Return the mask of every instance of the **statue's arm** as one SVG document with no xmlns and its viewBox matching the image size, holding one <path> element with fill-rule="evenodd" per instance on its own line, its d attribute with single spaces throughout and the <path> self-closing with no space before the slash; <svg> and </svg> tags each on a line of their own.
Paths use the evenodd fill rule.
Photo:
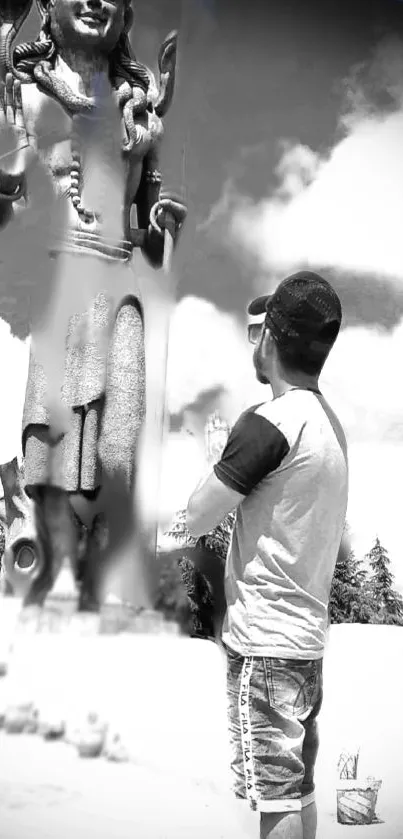
<svg viewBox="0 0 403 839">
<path fill-rule="evenodd" d="M 141 246 L 143 254 L 153 267 L 158 268 L 162 266 L 164 253 L 164 230 L 169 230 L 176 244 L 187 211 L 180 198 L 161 189 L 162 179 L 159 169 L 159 152 L 162 129 L 161 119 L 166 113 L 172 100 L 174 90 L 177 49 L 177 33 L 173 30 L 162 43 L 158 58 L 160 78 L 160 88 L 158 97 L 154 104 L 154 113 L 149 116 L 149 127 L 154 121 L 154 131 L 150 133 L 154 138 L 151 148 L 141 162 L 141 173 L 136 185 L 132 190 L 133 197 L 132 202 L 136 205 L 138 227 L 141 232 Z"/>
<path fill-rule="evenodd" d="M 161 267 L 163 259 L 164 239 L 163 235 L 154 228 L 150 223 L 151 211 L 155 204 L 157 204 L 160 198 L 162 179 L 158 167 L 158 156 L 155 150 L 143 159 L 140 181 L 135 198 L 135 202 L 137 213 L 138 229 L 146 231 L 144 240 L 142 244 L 142 251 L 144 255 L 153 267 L 157 268 Z"/>
<path fill-rule="evenodd" d="M 164 254 L 164 244 L 165 230 L 168 229 L 173 238 L 173 243 L 175 247 L 187 212 L 186 207 L 176 195 L 161 189 L 162 181 L 158 166 L 158 159 L 154 149 L 144 160 L 135 201 L 137 212 L 138 228 L 143 231 L 141 246 L 143 254 L 153 267 L 158 268 L 162 266 Z"/>
</svg>

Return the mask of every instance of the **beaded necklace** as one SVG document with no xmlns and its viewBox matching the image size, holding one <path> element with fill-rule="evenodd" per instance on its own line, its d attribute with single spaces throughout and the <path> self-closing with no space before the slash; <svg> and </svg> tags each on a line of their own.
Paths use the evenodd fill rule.
<svg viewBox="0 0 403 839">
<path fill-rule="evenodd" d="M 72 160 L 70 172 L 70 182 L 69 195 L 72 203 L 82 221 L 87 224 L 93 223 L 100 219 L 99 214 L 91 210 L 88 210 L 83 206 L 81 193 L 83 185 L 82 160 L 81 157 L 81 147 L 79 135 L 75 125 L 75 118 L 73 118 L 73 129 L 71 141 L 71 152 Z"/>
</svg>

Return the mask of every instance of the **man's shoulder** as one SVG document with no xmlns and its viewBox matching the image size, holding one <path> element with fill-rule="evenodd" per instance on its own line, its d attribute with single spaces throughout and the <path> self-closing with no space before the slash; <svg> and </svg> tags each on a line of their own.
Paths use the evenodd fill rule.
<svg viewBox="0 0 403 839">
<path fill-rule="evenodd" d="M 347 438 L 342 423 L 333 409 L 321 393 L 319 400 L 324 414 L 327 418 L 329 424 L 345 456 L 347 456 Z"/>
<path fill-rule="evenodd" d="M 286 439 L 290 446 L 293 439 L 300 429 L 302 424 L 306 421 L 306 417 L 303 411 L 297 410 L 295 405 L 290 405 L 287 399 L 279 398 L 273 398 L 253 407 L 252 410 L 255 416 L 259 418 L 261 422 L 271 429 L 273 434 L 275 429 L 279 433 Z"/>
<path fill-rule="evenodd" d="M 238 420 L 235 427 L 239 432 L 250 433 L 255 433 L 257 429 L 262 429 L 264 433 L 269 433 L 274 434 L 278 431 L 281 432 L 281 413 L 274 407 L 274 401 L 268 399 L 268 401 L 253 405 L 243 411 Z"/>
<path fill-rule="evenodd" d="M 341 423 L 337 416 L 322 394 L 301 389 L 288 392 L 282 396 L 253 406 L 249 409 L 250 413 L 265 420 L 272 428 L 276 428 L 284 437 L 291 448 L 295 441 L 299 439 L 303 429 L 311 428 L 312 432 L 316 437 L 319 426 L 322 434 L 327 426 L 329 433 L 335 435 L 343 452 L 346 453 L 347 445 L 345 434 Z"/>
<path fill-rule="evenodd" d="M 287 439 L 276 424 L 272 423 L 261 411 L 261 405 L 251 407 L 242 413 L 231 432 L 221 458 L 214 468 L 216 476 L 230 487 L 245 495 L 249 494 L 265 476 L 277 469 L 289 451 L 289 444 Z"/>
</svg>

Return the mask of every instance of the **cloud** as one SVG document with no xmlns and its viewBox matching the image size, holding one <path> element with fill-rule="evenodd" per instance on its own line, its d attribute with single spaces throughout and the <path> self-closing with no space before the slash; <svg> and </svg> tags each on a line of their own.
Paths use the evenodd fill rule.
<svg viewBox="0 0 403 839">
<path fill-rule="evenodd" d="M 235 317 L 221 312 L 212 304 L 204 300 L 188 297 L 179 302 L 172 319 L 167 378 L 168 407 L 170 414 L 182 421 L 174 423 L 177 431 L 183 425 L 194 434 L 202 433 L 201 413 L 204 423 L 207 413 L 217 408 L 232 423 L 247 406 L 268 399 L 268 388 L 256 382 L 252 360 L 252 346 L 248 344 L 243 324 Z M 373 443 L 382 442 L 397 443 L 403 439 L 403 389 L 400 384 L 403 349 L 403 322 L 390 331 L 381 331 L 374 327 L 351 327 L 342 331 L 326 363 L 321 380 L 322 390 L 338 414 L 346 430 L 350 443 Z"/>
<path fill-rule="evenodd" d="M 403 346 L 403 253 L 400 228 L 403 215 L 403 157 L 401 153 L 403 130 L 403 59 L 395 41 L 379 46 L 371 64 L 354 68 L 346 87 L 346 105 L 340 121 L 344 134 L 326 155 L 301 144 L 281 141 L 281 154 L 276 171 L 278 188 L 264 200 L 254 202 L 237 188 L 236 174 L 225 182 L 221 196 L 204 225 L 219 221 L 230 249 L 236 242 L 243 250 L 244 259 L 256 270 L 255 291 L 269 290 L 288 271 L 302 264 L 320 268 L 339 289 L 345 313 L 343 330 L 325 368 L 324 384 L 336 403 L 351 440 L 402 440 L 403 388 L 398 387 Z M 229 393 L 242 390 L 246 399 L 253 392 L 250 348 L 245 343 L 243 325 L 236 319 L 220 312 L 207 302 L 189 298 L 178 307 L 172 326 L 170 389 L 173 413 L 178 412 L 177 401 L 183 406 L 196 400 L 198 393 L 220 385 Z M 375 385 L 382 380 L 382 399 Z M 380 93 L 383 89 L 385 96 L 381 110 Z M 176 371 L 183 367 L 179 384 Z"/>
<path fill-rule="evenodd" d="M 230 235 L 257 259 L 264 268 L 286 271 L 303 263 L 317 266 L 330 265 L 357 272 L 361 271 L 403 279 L 403 252 L 400 244 L 403 207 L 403 158 L 401 152 L 401 139 L 403 135 L 403 112 L 380 117 L 367 117 L 353 126 L 351 134 L 343 139 L 324 160 L 305 146 L 297 145 L 284 151 L 278 167 L 278 173 L 281 179 L 277 192 L 266 200 L 235 210 L 229 224 Z"/>
<path fill-rule="evenodd" d="M 349 328 L 342 331 L 326 363 L 321 380 L 321 387 L 338 414 L 346 430 L 349 442 L 394 442 L 403 441 L 403 389 L 400 385 L 401 373 L 401 359 L 403 355 L 403 322 L 392 331 L 388 332 L 366 327 Z"/>
<path fill-rule="evenodd" d="M 283 151 L 275 173 L 280 182 L 277 191 L 277 197 L 286 201 L 294 198 L 305 190 L 314 180 L 317 177 L 321 162 L 318 154 L 308 147 L 300 144 L 294 145 L 289 141 L 282 141 L 280 145 Z"/>
<path fill-rule="evenodd" d="M 216 389 L 218 396 L 218 407 L 225 412 L 231 422 L 254 397 L 257 401 L 267 399 L 267 390 L 256 382 L 252 362 L 252 346 L 247 342 L 246 327 L 238 318 L 222 312 L 210 302 L 194 297 L 185 297 L 177 306 L 174 312 L 170 329 L 167 381 L 168 407 L 171 414 L 177 414 L 186 409 L 197 409 L 201 394 Z"/>
<path fill-rule="evenodd" d="M 353 286 L 363 274 L 391 282 L 403 278 L 403 254 L 400 245 L 400 220 L 403 208 L 403 159 L 401 153 L 401 139 L 403 132 L 403 43 L 397 39 L 389 40 L 378 45 L 371 62 L 354 67 L 344 85 L 345 99 L 334 143 L 326 150 L 318 150 L 286 138 L 279 141 L 279 160 L 274 172 L 278 188 L 268 190 L 274 173 L 267 172 L 267 197 L 257 201 L 252 200 L 245 184 L 245 149 L 240 149 L 238 164 L 233 165 L 218 200 L 201 226 L 214 236 L 218 226 L 220 237 L 226 236 L 229 249 L 240 251 L 248 266 L 265 275 L 262 281 L 274 283 L 286 270 L 305 264 L 349 273 Z M 261 144 L 249 148 L 249 156 L 261 152 Z"/>
<path fill-rule="evenodd" d="M 352 545 L 360 559 L 369 551 L 377 535 L 389 551 L 397 586 L 403 593 L 403 577 L 399 562 L 401 539 L 399 509 L 400 490 L 399 485 L 403 462 L 403 389 L 400 385 L 403 350 L 403 323 L 390 331 L 360 326 L 343 330 L 325 366 L 321 384 L 322 390 L 344 425 L 349 440 L 350 494 L 348 513 Z M 247 344 L 243 324 L 233 317 L 221 312 L 208 301 L 186 297 L 178 305 L 172 321 L 168 377 L 168 406 L 181 418 L 182 430 L 170 434 L 164 448 L 161 477 L 161 533 L 168 526 L 175 511 L 186 505 L 189 496 L 203 474 L 205 466 L 203 423 L 198 413 L 212 394 L 216 394 L 215 407 L 232 423 L 244 408 L 269 398 L 269 390 L 256 382 L 251 361 L 252 347 Z"/>
<path fill-rule="evenodd" d="M 326 153 L 286 140 L 282 141 L 276 174 L 278 185 L 264 200 L 254 201 L 240 188 L 236 173 L 226 181 L 221 197 L 202 226 L 207 230 L 212 226 L 226 239 L 229 250 L 236 248 L 251 272 L 255 271 L 255 292 L 270 290 L 289 271 L 305 264 L 322 270 L 339 290 L 346 315 L 343 329 L 327 363 L 322 378 L 322 388 L 345 426 L 351 450 L 351 496 L 349 519 L 358 555 L 368 550 L 378 531 L 395 559 L 399 538 L 396 515 L 396 466 L 403 456 L 403 389 L 400 385 L 403 350 L 403 250 L 401 244 L 401 220 L 403 216 L 403 158 L 401 151 L 403 125 L 403 50 L 395 42 L 380 46 L 371 65 L 356 67 L 346 85 L 346 105 L 340 119 L 339 138 Z M 245 342 L 243 324 L 204 301 L 189 297 L 178 306 L 172 327 L 171 362 L 169 384 L 171 409 L 177 412 L 180 406 L 196 403 L 199 392 L 222 386 L 234 411 L 268 396 L 254 381 L 250 347 Z"/>
<path fill-rule="evenodd" d="M 326 154 L 298 143 L 283 141 L 276 171 L 278 186 L 267 198 L 255 202 L 247 195 L 237 193 L 236 183 L 226 184 L 222 199 L 214 210 L 226 208 L 227 216 L 221 219 L 230 249 L 236 242 L 243 250 L 243 257 L 256 272 L 256 292 L 269 290 L 288 272 L 300 266 L 310 266 L 324 272 L 339 290 L 344 310 L 344 327 L 326 366 L 323 380 L 345 424 L 350 440 L 391 441 L 403 440 L 403 389 L 398 385 L 403 347 L 403 250 L 401 246 L 401 219 L 403 215 L 403 157 L 400 150 L 403 133 L 403 73 L 402 44 L 396 40 L 383 43 L 377 48 L 371 63 L 354 68 L 346 84 L 346 101 L 340 124 L 343 135 Z M 382 398 L 376 387 L 382 381 Z"/>
<path fill-rule="evenodd" d="M 389 36 L 378 43 L 373 52 L 373 57 L 371 61 L 358 64 L 353 68 L 345 82 L 345 109 L 339 122 L 348 130 L 365 117 L 399 111 L 403 106 L 403 62 L 402 39 L 398 36 Z"/>
</svg>

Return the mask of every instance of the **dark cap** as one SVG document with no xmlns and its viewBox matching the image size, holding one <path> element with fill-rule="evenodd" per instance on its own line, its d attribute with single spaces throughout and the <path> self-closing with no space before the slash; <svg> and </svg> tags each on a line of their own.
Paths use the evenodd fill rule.
<svg viewBox="0 0 403 839">
<path fill-rule="evenodd" d="M 272 295 L 264 295 L 253 300 L 248 307 L 248 313 L 252 315 L 266 314 L 265 321 L 277 343 L 283 347 L 295 348 L 306 355 L 318 357 L 326 357 L 338 335 L 342 319 L 342 310 L 339 298 L 332 286 L 322 276 L 310 271 L 299 271 L 282 281 Z"/>
</svg>

